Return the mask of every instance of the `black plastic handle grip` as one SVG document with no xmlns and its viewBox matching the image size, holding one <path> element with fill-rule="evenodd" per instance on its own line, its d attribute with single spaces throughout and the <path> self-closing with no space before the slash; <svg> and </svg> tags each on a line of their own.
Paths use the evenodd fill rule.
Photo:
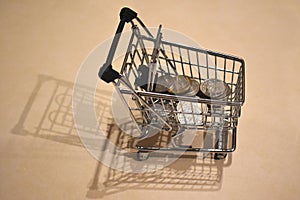
<svg viewBox="0 0 300 200">
<path fill-rule="evenodd" d="M 120 14 L 120 18 L 121 22 L 123 20 L 128 23 L 129 22 L 133 20 L 133 19 L 137 17 L 137 13 L 129 8 L 125 7 L 121 9 Z"/>
</svg>

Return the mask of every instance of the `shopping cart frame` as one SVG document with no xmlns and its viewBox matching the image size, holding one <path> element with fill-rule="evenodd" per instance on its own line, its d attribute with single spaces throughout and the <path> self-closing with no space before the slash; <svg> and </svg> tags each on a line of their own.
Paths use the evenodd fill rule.
<svg viewBox="0 0 300 200">
<path fill-rule="evenodd" d="M 186 129 L 194 129 L 202 131 L 213 130 L 220 136 L 215 147 L 203 148 L 176 145 L 173 141 L 173 147 L 153 147 L 136 145 L 139 159 L 143 160 L 148 158 L 148 152 L 159 150 L 162 151 L 181 151 L 206 152 L 215 153 L 215 159 L 226 158 L 226 153 L 233 152 L 236 148 L 236 140 L 238 120 L 241 114 L 241 107 L 244 103 L 245 99 L 245 63 L 243 59 L 234 56 L 213 51 L 186 46 L 162 40 L 161 25 L 159 28 L 155 39 L 151 33 L 137 16 L 137 13 L 128 8 L 123 8 L 120 13 L 120 21 L 105 63 L 100 69 L 98 74 L 101 79 L 108 83 L 112 82 L 115 86 L 116 90 L 123 99 L 125 103 L 124 95 L 130 95 L 135 102 L 137 107 L 128 106 L 132 121 L 138 121 L 134 113 L 135 110 L 140 111 L 144 118 L 138 127 L 142 135 L 139 139 L 143 139 L 149 136 L 149 126 L 145 130 L 143 127 L 149 124 L 149 118 L 154 118 L 163 125 L 161 129 L 169 132 L 174 131 L 174 123 L 170 123 L 164 116 L 153 107 L 155 101 L 159 101 L 163 107 L 163 112 L 168 114 L 172 113 L 176 118 L 180 114 L 190 114 L 194 116 L 201 114 L 197 113 L 182 113 L 178 112 L 174 114 L 175 106 L 181 101 L 205 105 L 210 108 L 217 107 L 228 108 L 222 115 L 228 114 L 220 119 L 227 119 L 227 125 L 222 124 L 222 131 L 220 132 L 218 127 L 212 127 L 213 118 L 221 117 L 212 116 L 212 113 L 207 114 L 206 119 L 209 118 L 211 122 L 193 126 L 180 124 L 176 120 L 175 125 L 179 125 L 179 129 L 173 137 L 177 137 Z M 139 61 L 147 63 L 150 71 L 151 63 L 155 63 L 162 59 L 166 61 L 166 65 L 174 70 L 174 75 L 178 75 L 176 66 L 176 62 L 187 65 L 194 66 L 190 61 L 188 63 L 182 60 L 181 53 L 177 62 L 172 52 L 171 58 L 168 57 L 166 50 L 161 45 L 168 45 L 178 48 L 180 54 L 180 48 L 192 52 L 203 53 L 206 57 L 206 62 L 208 61 L 208 57 L 215 59 L 215 73 L 218 70 L 224 73 L 224 80 L 227 72 L 232 74 L 231 89 L 231 95 L 226 99 L 210 99 L 202 97 L 190 97 L 152 92 L 155 77 L 149 73 L 146 78 L 148 83 L 147 88 L 142 88 L 129 81 L 129 73 L 135 74 L 135 79 L 142 78 L 142 74 L 136 71 L 132 73 L 129 71 L 133 69 L 134 60 L 132 52 L 136 52 L 140 51 Z M 122 67 L 120 73 L 113 69 L 112 64 L 115 52 L 122 32 L 125 24 L 130 22 L 132 26 L 132 33 Z M 152 54 L 148 54 L 143 41 L 150 41 L 154 44 Z M 217 69 L 217 59 L 223 59 L 225 69 Z M 136 19 L 142 27 L 146 35 L 142 35 L 138 27 L 132 20 Z M 173 111 L 166 111 L 164 106 L 165 102 L 172 105 Z M 201 82 L 208 78 L 202 78 L 199 71 L 199 77 L 193 77 L 191 69 L 191 78 L 194 78 Z M 226 68 L 226 64 L 229 60 L 233 65 L 233 72 Z M 231 146 L 228 147 L 228 132 L 230 131 Z M 208 71 L 210 67 L 207 62 L 205 66 L 201 66 Z M 238 71 L 235 71 L 235 65 L 238 65 Z M 233 77 L 237 77 L 235 83 L 233 83 Z M 134 38 L 138 38 L 134 46 Z M 136 49 L 139 43 L 141 49 Z M 181 73 L 185 74 L 183 67 Z M 224 131 L 227 135 L 222 137 Z M 226 138 L 226 142 L 221 142 Z"/>
</svg>

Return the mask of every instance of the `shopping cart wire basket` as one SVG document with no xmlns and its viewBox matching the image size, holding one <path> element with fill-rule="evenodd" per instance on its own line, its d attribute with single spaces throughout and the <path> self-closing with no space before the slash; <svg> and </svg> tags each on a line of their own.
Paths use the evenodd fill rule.
<svg viewBox="0 0 300 200">
<path fill-rule="evenodd" d="M 105 63 L 100 69 L 98 75 L 103 81 L 114 84 L 117 91 L 127 107 L 132 120 L 137 126 L 140 133 L 140 139 L 148 138 L 154 134 L 159 134 L 163 132 L 174 132 L 172 146 L 162 147 L 137 145 L 138 154 L 151 152 L 155 150 L 178 151 L 210 152 L 215 154 L 216 159 L 225 158 L 228 152 L 233 152 L 236 148 L 236 139 L 238 120 L 241 114 L 241 108 L 245 100 L 245 64 L 243 59 L 233 56 L 205 49 L 193 47 L 167 41 L 162 38 L 162 28 L 160 24 L 155 38 L 141 20 L 137 17 L 137 13 L 128 8 L 123 8 L 120 13 L 120 21 Z M 132 32 L 120 72 L 113 69 L 112 65 L 121 34 L 126 23 L 132 23 Z M 178 136 L 183 135 L 187 129 L 199 132 L 205 137 L 211 138 L 210 144 L 204 144 L 200 147 L 182 146 L 176 143 Z M 185 93 L 179 90 L 185 83 L 189 84 Z M 191 95 L 192 82 L 196 87 L 195 93 Z M 141 30 L 132 20 L 137 21 L 142 28 Z M 160 85 L 159 80 L 166 84 Z M 148 48 L 151 43 L 152 49 Z"/>
</svg>

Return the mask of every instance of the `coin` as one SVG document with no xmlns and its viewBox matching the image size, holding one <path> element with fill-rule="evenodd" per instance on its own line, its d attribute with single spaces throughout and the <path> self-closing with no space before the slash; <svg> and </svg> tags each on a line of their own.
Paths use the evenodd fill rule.
<svg viewBox="0 0 300 200">
<path fill-rule="evenodd" d="M 168 91 L 171 93 L 177 94 L 181 94 L 185 93 L 189 90 L 191 82 L 190 84 L 190 78 L 186 76 L 182 75 L 179 75 L 175 77 L 175 81 L 174 82 L 171 86 Z"/>
<path fill-rule="evenodd" d="M 207 79 L 200 85 L 200 89 L 202 92 L 202 93 L 211 98 L 218 99 L 224 98 L 228 96 L 230 93 L 230 89 L 228 85 L 228 84 L 221 80 L 217 79 Z"/>
<path fill-rule="evenodd" d="M 194 96 L 198 93 L 200 85 L 199 82 L 193 79 L 194 80 L 190 80 L 190 87 L 188 91 L 186 91 L 188 92 L 183 95 L 187 96 Z"/>
<path fill-rule="evenodd" d="M 162 75 L 157 78 L 155 89 L 154 91 L 157 92 L 161 93 L 166 92 L 169 90 L 169 89 L 173 84 L 175 80 L 175 78 L 169 75 Z"/>
<path fill-rule="evenodd" d="M 180 123 L 180 124 L 193 125 L 198 125 L 202 124 L 202 112 L 199 106 L 201 105 L 199 104 L 194 102 L 180 101 L 179 102 L 177 106 L 178 115 L 177 116 Z"/>
</svg>

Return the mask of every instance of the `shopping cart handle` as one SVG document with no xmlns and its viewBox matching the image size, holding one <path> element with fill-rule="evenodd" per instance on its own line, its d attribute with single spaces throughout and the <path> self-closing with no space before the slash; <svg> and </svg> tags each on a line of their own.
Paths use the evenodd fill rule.
<svg viewBox="0 0 300 200">
<path fill-rule="evenodd" d="M 121 77 L 121 75 L 116 71 L 112 68 L 112 64 L 115 53 L 116 50 L 119 42 L 120 37 L 126 23 L 130 22 L 134 25 L 132 21 L 134 19 L 136 19 L 141 25 L 144 29 L 149 35 L 149 36 L 153 37 L 149 30 L 146 27 L 141 20 L 137 17 L 137 13 L 134 11 L 126 7 L 125 7 L 121 9 L 120 14 L 120 21 L 118 26 L 114 37 L 105 63 L 100 69 L 98 75 L 101 79 L 108 83 L 113 81 L 116 79 Z"/>
<path fill-rule="evenodd" d="M 131 22 L 133 19 L 137 17 L 137 13 L 132 10 L 128 8 L 125 7 L 121 9 L 120 14 L 120 20 L 117 30 L 113 39 L 112 44 L 109 51 L 105 64 L 100 68 L 98 75 L 101 79 L 108 83 L 109 83 L 115 80 L 116 79 L 121 77 L 121 75 L 116 71 L 112 68 L 112 63 L 115 52 L 120 38 L 122 32 L 124 28 L 125 23 Z"/>
</svg>

